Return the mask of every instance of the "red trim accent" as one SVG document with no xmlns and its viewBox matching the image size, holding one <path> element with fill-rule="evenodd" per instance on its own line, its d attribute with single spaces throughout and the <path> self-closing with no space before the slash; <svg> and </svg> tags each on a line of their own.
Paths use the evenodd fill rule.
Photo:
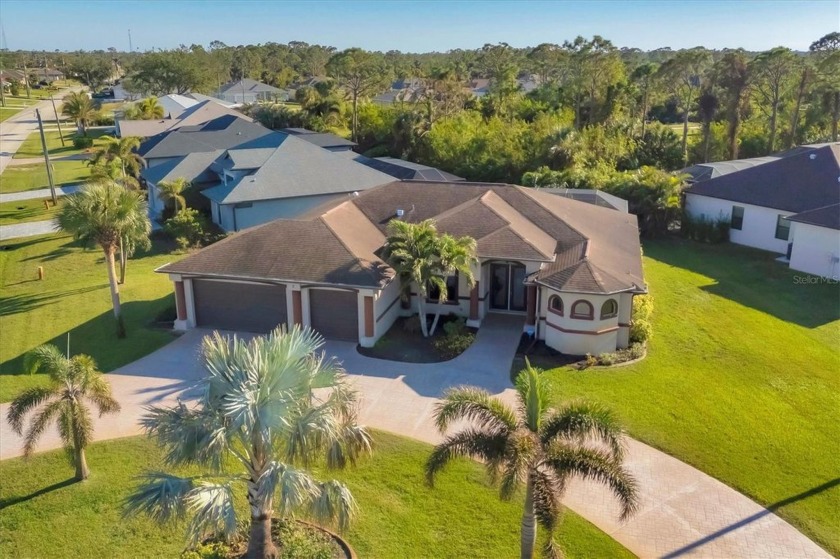
<svg viewBox="0 0 840 559">
<path fill-rule="evenodd" d="M 564 316 L 564 308 L 562 298 L 558 295 L 553 294 L 549 297 L 548 304 L 548 310 L 553 314 L 560 316 Z M 562 307 L 560 311 L 555 310 L 551 305 L 551 301 L 555 298 L 559 299 Z"/>
<path fill-rule="evenodd" d="M 547 321 L 546 322 L 547 326 L 548 326 L 562 332 L 571 334 L 592 335 L 600 335 L 618 330 L 619 326 L 612 327 L 597 331 L 576 330 L 572 329 L 566 329 Z"/>
<path fill-rule="evenodd" d="M 576 300 L 570 308 L 570 316 L 572 319 L 589 320 L 594 320 L 594 307 L 590 301 L 584 300 Z M 575 307 L 580 303 L 585 304 L 589 309 L 589 313 L 585 314 L 575 313 Z"/>
<path fill-rule="evenodd" d="M 364 310 L 365 332 L 366 337 L 374 337 L 374 301 L 372 296 L 364 296 Z"/>
<path fill-rule="evenodd" d="M 632 325 L 629 323 L 618 323 L 618 326 L 621 327 L 629 328 Z"/>
<path fill-rule="evenodd" d="M 183 321 L 187 319 L 186 301 L 184 285 L 183 281 L 175 281 L 174 286 L 176 302 L 176 309 L 177 319 Z"/>
</svg>

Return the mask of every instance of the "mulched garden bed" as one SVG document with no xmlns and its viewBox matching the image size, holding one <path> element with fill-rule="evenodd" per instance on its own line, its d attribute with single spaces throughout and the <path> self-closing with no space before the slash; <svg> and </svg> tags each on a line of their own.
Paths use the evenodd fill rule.
<svg viewBox="0 0 840 559">
<path fill-rule="evenodd" d="M 374 347 L 368 348 L 357 346 L 358 353 L 368 357 L 394 361 L 417 363 L 436 363 L 450 360 L 457 356 L 440 351 L 435 345 L 436 341 L 443 340 L 446 336 L 443 324 L 459 319 L 454 316 L 441 316 L 435 334 L 425 339 L 420 331 L 419 319 L 415 316 L 398 318 L 388 331 L 379 339 Z M 466 328 L 466 330 L 474 335 L 478 330 L 474 328 Z"/>
</svg>

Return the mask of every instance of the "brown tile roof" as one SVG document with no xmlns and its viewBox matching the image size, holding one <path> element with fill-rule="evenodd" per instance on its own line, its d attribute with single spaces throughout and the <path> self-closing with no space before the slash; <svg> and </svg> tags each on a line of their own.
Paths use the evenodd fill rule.
<svg viewBox="0 0 840 559">
<path fill-rule="evenodd" d="M 526 188 L 494 184 L 397 181 L 364 191 L 357 197 L 327 204 L 296 220 L 280 220 L 235 234 L 180 261 L 161 267 L 161 272 L 299 282 L 328 283 L 376 288 L 388 283 L 394 274 L 376 255 L 384 243 L 387 223 L 401 210 L 405 221 L 416 222 L 431 218 L 436 220 L 439 230 L 458 236 L 468 235 L 476 239 L 478 257 L 548 262 L 530 279 L 559 290 L 602 293 L 645 290 L 636 216 Z"/>
</svg>

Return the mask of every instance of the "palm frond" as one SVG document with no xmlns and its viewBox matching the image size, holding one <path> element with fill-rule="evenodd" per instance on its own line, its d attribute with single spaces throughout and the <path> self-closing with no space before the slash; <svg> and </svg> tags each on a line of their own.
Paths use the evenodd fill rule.
<svg viewBox="0 0 840 559">
<path fill-rule="evenodd" d="M 529 470 L 539 451 L 538 444 L 527 431 L 521 430 L 511 434 L 507 437 L 503 460 L 501 464 L 500 489 L 500 499 L 505 500 L 510 499 L 518 487 L 527 480 Z"/>
<path fill-rule="evenodd" d="M 57 394 L 56 389 L 49 387 L 36 387 L 25 390 L 13 400 L 7 412 L 7 420 L 15 433 L 21 436 L 23 429 L 23 421 L 27 413 L 38 406 L 51 397 Z"/>
<path fill-rule="evenodd" d="M 519 397 L 521 409 L 527 425 L 532 432 L 538 432 L 543 416 L 548 406 L 548 390 L 539 370 L 531 366 L 526 358 L 526 368 L 520 372 L 515 381 L 515 388 Z"/>
<path fill-rule="evenodd" d="M 555 530 L 560 520 L 563 508 L 561 502 L 565 489 L 565 479 L 557 475 L 552 469 L 540 466 L 531 470 L 530 474 L 533 487 L 535 514 L 541 526 L 551 533 Z"/>
<path fill-rule="evenodd" d="M 322 523 L 328 523 L 335 526 L 341 531 L 346 530 L 357 511 L 357 505 L 349 489 L 343 484 L 335 480 L 331 480 L 320 484 L 318 494 L 312 501 L 310 507 L 310 513 Z"/>
<path fill-rule="evenodd" d="M 306 472 L 292 467 L 283 463 L 274 461 L 268 464 L 264 472 L 257 481 L 258 490 L 257 495 L 261 505 L 277 495 L 275 503 L 282 516 L 290 515 L 318 496 L 319 490 L 317 482 Z"/>
<path fill-rule="evenodd" d="M 436 446 L 427 461 L 425 467 L 427 482 L 432 486 L 435 476 L 450 462 L 457 457 L 469 457 L 492 463 L 497 465 L 504 458 L 507 447 L 507 434 L 485 432 L 472 428 L 467 428 L 459 432 L 449 436 L 441 443 Z"/>
<path fill-rule="evenodd" d="M 551 467 L 559 477 L 563 477 L 572 475 L 583 479 L 595 481 L 607 486 L 618 500 L 621 507 L 620 519 L 624 520 L 628 518 L 637 510 L 639 502 L 637 483 L 634 477 L 622 466 L 620 461 L 614 459 L 609 453 L 594 449 L 584 448 L 570 448 L 555 444 L 549 451 L 545 464 Z"/>
<path fill-rule="evenodd" d="M 184 517 L 187 509 L 186 497 L 194 487 L 194 479 L 176 476 L 161 472 L 147 472 L 137 477 L 139 483 L 135 490 L 125 500 L 123 504 L 123 516 L 129 516 L 143 514 L 148 516 L 157 523 L 164 524 Z"/>
<path fill-rule="evenodd" d="M 237 532 L 237 519 L 232 490 L 230 483 L 220 484 L 205 482 L 198 482 L 186 495 L 184 500 L 193 516 L 188 527 L 188 534 L 190 542 L 194 544 L 209 536 L 221 535 L 228 539 L 232 538 Z"/>
<path fill-rule="evenodd" d="M 224 423 L 213 413 L 200 409 L 190 409 L 184 403 L 180 403 L 172 408 L 151 406 L 140 420 L 140 424 L 149 435 L 155 438 L 164 451 L 164 462 L 170 465 L 179 465 L 196 464 L 206 466 L 216 472 L 221 471 L 223 458 L 228 444 Z"/>
<path fill-rule="evenodd" d="M 38 440 L 52 421 L 62 410 L 68 404 L 62 400 L 54 400 L 43 407 L 35 416 L 29 426 L 24 438 L 24 457 L 30 457 Z"/>
<path fill-rule="evenodd" d="M 517 420 L 515 412 L 498 399 L 493 397 L 485 390 L 473 387 L 460 387 L 448 390 L 442 401 L 436 405 L 435 414 L 435 422 L 439 432 L 444 433 L 454 421 L 465 419 L 478 425 L 481 429 L 490 430 L 501 433 L 512 432 L 517 428 Z"/>
<path fill-rule="evenodd" d="M 547 445 L 556 439 L 561 439 L 571 442 L 584 443 L 590 440 L 594 440 L 604 444 L 609 448 L 614 458 L 621 459 L 625 453 L 625 447 L 623 438 L 624 432 L 614 415 L 609 409 L 599 404 L 584 402 L 574 402 L 565 405 L 558 410 L 550 412 L 543 422 L 540 429 L 540 437 L 543 443 Z"/>
<path fill-rule="evenodd" d="M 24 359 L 24 367 L 30 374 L 37 373 L 44 373 L 48 375 L 53 382 L 62 382 L 69 372 L 70 367 L 70 363 L 66 356 L 55 345 L 49 344 L 45 344 L 34 349 L 27 353 Z"/>
</svg>

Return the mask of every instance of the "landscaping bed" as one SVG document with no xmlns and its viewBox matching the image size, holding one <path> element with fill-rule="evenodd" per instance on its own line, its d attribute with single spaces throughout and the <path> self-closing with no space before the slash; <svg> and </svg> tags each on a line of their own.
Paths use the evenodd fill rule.
<svg viewBox="0 0 840 559">
<path fill-rule="evenodd" d="M 385 360 L 416 363 L 435 363 L 451 360 L 465 351 L 474 340 L 477 329 L 464 326 L 464 320 L 453 315 L 441 316 L 435 334 L 427 338 L 422 337 L 418 317 L 416 315 L 409 317 L 401 317 L 396 320 L 386 334 L 382 336 L 372 348 L 357 347 L 358 352 L 364 356 Z"/>
</svg>

